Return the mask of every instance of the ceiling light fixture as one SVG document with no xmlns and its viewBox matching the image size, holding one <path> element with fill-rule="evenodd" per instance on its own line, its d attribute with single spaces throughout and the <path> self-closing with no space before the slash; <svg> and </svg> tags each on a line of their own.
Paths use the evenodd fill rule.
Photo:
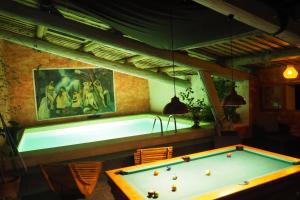
<svg viewBox="0 0 300 200">
<path fill-rule="evenodd" d="M 170 24 L 171 42 L 171 56 L 172 60 L 173 78 L 173 82 L 174 96 L 168 104 L 166 104 L 163 110 L 163 114 L 170 114 L 168 115 L 177 114 L 183 114 L 188 112 L 187 106 L 179 100 L 179 99 L 176 95 L 176 82 L 175 71 L 174 56 L 174 52 L 173 48 L 174 44 L 173 34 L 173 24 L 172 15 L 172 11 L 171 9 L 170 16 Z"/>
<path fill-rule="evenodd" d="M 298 74 L 298 72 L 295 68 L 294 65 L 290 64 L 289 63 L 283 73 L 283 75 L 285 79 L 293 79 L 297 78 Z"/>
<path fill-rule="evenodd" d="M 230 94 L 223 99 L 223 106 L 236 106 L 245 105 L 246 103 L 246 102 L 242 96 L 238 95 L 235 89 L 235 85 L 233 79 L 233 62 L 232 64 L 233 59 L 232 46 L 233 46 L 232 41 L 232 24 L 234 16 L 235 15 L 229 14 L 228 16 L 230 28 L 230 59 L 232 71 L 232 86 Z"/>
</svg>

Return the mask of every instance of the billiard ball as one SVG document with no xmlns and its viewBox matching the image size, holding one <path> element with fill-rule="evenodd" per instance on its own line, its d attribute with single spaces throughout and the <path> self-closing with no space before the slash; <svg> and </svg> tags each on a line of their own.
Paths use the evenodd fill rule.
<svg viewBox="0 0 300 200">
<path fill-rule="evenodd" d="M 211 175 L 211 170 L 207 169 L 205 172 L 206 175 L 209 176 Z"/>
<path fill-rule="evenodd" d="M 184 156 L 181 158 L 185 161 L 183 162 L 189 162 L 190 161 L 190 157 L 188 156 Z"/>
<path fill-rule="evenodd" d="M 153 197 L 156 198 L 160 197 L 159 196 L 159 192 L 158 191 L 154 191 Z"/>
<path fill-rule="evenodd" d="M 230 158 L 231 158 L 232 154 L 233 153 L 227 153 L 227 157 Z"/>
<path fill-rule="evenodd" d="M 148 193 L 148 197 L 152 197 L 154 194 L 154 190 L 149 190 Z"/>
<path fill-rule="evenodd" d="M 240 145 L 238 145 L 237 147 L 236 145 L 236 150 L 239 151 L 243 151 L 244 149 L 244 147 Z"/>
<path fill-rule="evenodd" d="M 154 170 L 153 174 L 154 176 L 158 176 L 159 172 L 158 170 Z"/>
<path fill-rule="evenodd" d="M 173 192 L 177 190 L 177 186 L 174 184 L 172 184 L 171 189 Z"/>
<path fill-rule="evenodd" d="M 167 166 L 167 171 L 170 171 L 171 169 L 171 167 L 169 166 Z"/>
<path fill-rule="evenodd" d="M 175 176 L 174 174 L 172 177 L 172 180 L 176 180 L 177 178 L 176 174 Z"/>
<path fill-rule="evenodd" d="M 240 183 L 238 184 L 240 185 L 248 185 L 249 183 L 249 181 L 244 181 Z"/>
</svg>

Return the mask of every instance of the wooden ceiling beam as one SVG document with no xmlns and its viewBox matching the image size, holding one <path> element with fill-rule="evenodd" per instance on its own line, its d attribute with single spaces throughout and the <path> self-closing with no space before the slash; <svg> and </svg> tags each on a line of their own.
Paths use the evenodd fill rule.
<svg viewBox="0 0 300 200">
<path fill-rule="evenodd" d="M 246 33 L 235 35 L 230 38 L 230 37 L 214 40 L 209 41 L 205 42 L 203 42 L 186 46 L 180 49 L 182 49 L 187 50 L 192 49 L 204 47 L 211 46 L 217 44 L 226 43 L 232 41 L 238 40 L 243 38 L 248 37 L 259 35 L 263 34 L 262 33 L 261 31 L 255 30 L 256 31 L 251 31 Z"/>
<path fill-rule="evenodd" d="M 112 34 L 109 32 L 105 31 L 63 18 L 60 16 L 51 15 L 42 11 L 24 6 L 9 0 L 2 0 L 2 4 L 0 7 L 0 13 L 4 15 L 11 16 L 22 21 L 27 21 L 37 25 L 42 25 L 55 30 L 88 40 L 90 40 L 101 43 L 116 48 L 127 51 L 130 51 L 134 54 L 139 54 L 163 60 L 167 62 L 172 62 L 170 55 L 170 51 L 155 48 L 135 40 L 123 37 L 119 35 Z M 175 52 L 174 55 L 174 60 L 177 65 L 190 67 L 196 70 L 204 70 L 209 71 L 214 74 L 226 77 L 231 77 L 231 69 L 228 69 L 221 66 L 219 64 L 190 57 L 181 53 Z M 239 74 L 238 79 L 249 79 L 249 74 L 235 69 L 235 74 Z"/>
<path fill-rule="evenodd" d="M 37 38 L 42 39 L 43 38 L 45 33 L 47 32 L 47 28 L 44 26 L 42 26 L 38 25 L 37 28 L 36 32 L 36 36 Z"/>
<path fill-rule="evenodd" d="M 88 52 L 92 51 L 99 46 L 98 44 L 92 41 L 89 41 L 89 42 L 84 45 L 83 45 L 82 49 L 84 52 Z"/>
<path fill-rule="evenodd" d="M 145 59 L 145 57 L 140 55 L 135 55 L 127 58 L 123 58 L 125 59 L 125 63 L 134 63 Z"/>
<path fill-rule="evenodd" d="M 300 49 L 298 48 L 290 48 L 292 49 L 277 50 L 272 52 L 268 52 L 260 53 L 249 56 L 243 56 L 234 58 L 233 61 L 232 60 L 234 66 L 240 66 L 252 64 L 263 63 L 269 62 L 275 59 L 276 60 L 281 59 L 279 58 L 291 57 L 300 56 Z M 224 63 L 225 65 L 231 63 L 231 61 L 230 60 L 226 60 Z"/>
<path fill-rule="evenodd" d="M 273 34 L 280 30 L 280 26 L 279 26 L 253 14 L 246 11 L 226 2 L 227 1 L 221 0 L 193 0 L 193 1 L 202 5 L 206 7 L 222 14 L 225 15 L 233 14 L 234 15 L 234 19 L 264 32 L 271 34 Z M 282 32 L 276 35 L 279 38 L 289 43 L 293 46 L 300 47 L 300 36 L 288 30 L 283 30 Z"/>
<path fill-rule="evenodd" d="M 205 60 L 211 61 L 212 60 L 216 60 L 217 58 L 215 56 L 209 55 L 206 53 L 201 52 L 201 50 L 199 49 L 193 49 L 189 50 L 186 50 L 190 56 Z"/>
<path fill-rule="evenodd" d="M 17 44 L 35 49 L 53 54 L 67 58 L 79 61 L 85 63 L 101 67 L 115 71 L 143 78 L 166 83 L 173 84 L 173 78 L 165 75 L 145 70 L 139 69 L 135 67 L 129 65 L 123 64 L 116 62 L 103 59 L 100 58 L 88 53 L 75 50 L 72 50 L 68 48 L 59 46 L 48 42 L 33 38 L 21 35 L 14 33 L 8 31 L 0 30 L 0 38 Z M 190 82 L 185 80 L 177 79 L 176 84 L 180 86 L 185 88 L 190 86 Z"/>
<path fill-rule="evenodd" d="M 169 67 L 165 67 L 159 68 L 159 71 L 167 73 L 169 73 L 173 72 L 173 67 L 167 66 Z M 191 70 L 191 68 L 179 66 L 175 66 L 174 69 L 175 72 L 182 71 Z"/>
</svg>

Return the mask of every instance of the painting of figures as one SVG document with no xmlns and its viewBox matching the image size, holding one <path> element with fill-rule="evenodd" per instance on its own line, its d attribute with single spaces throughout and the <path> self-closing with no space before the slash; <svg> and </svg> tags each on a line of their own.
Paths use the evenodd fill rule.
<svg viewBox="0 0 300 200">
<path fill-rule="evenodd" d="M 114 112 L 116 111 L 115 105 L 114 82 L 113 71 L 101 68 L 78 68 L 74 69 L 70 68 L 49 69 L 39 68 L 33 70 L 33 74 L 35 87 L 35 93 L 37 116 L 37 120 L 43 120 L 82 115 L 98 115 L 103 113 Z"/>
</svg>

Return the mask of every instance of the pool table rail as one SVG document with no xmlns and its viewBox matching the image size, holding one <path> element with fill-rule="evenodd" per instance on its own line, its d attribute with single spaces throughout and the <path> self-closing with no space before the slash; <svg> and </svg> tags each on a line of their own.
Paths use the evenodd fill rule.
<svg viewBox="0 0 300 200">
<path fill-rule="evenodd" d="M 300 159 L 267 151 L 265 150 L 259 149 L 245 145 L 238 144 L 230 146 L 186 155 L 191 158 L 191 163 L 195 159 L 203 158 L 212 155 L 231 151 L 236 150 L 236 146 L 243 146 L 245 150 L 254 151 L 258 154 L 262 154 L 267 155 L 271 157 L 286 161 L 295 164 L 288 168 L 281 170 L 259 177 L 249 180 L 244 184 L 229 185 L 221 188 L 201 195 L 197 197 L 191 197 L 192 200 L 200 200 L 223 199 L 232 199 L 227 196 L 237 196 L 242 195 L 242 198 L 237 197 L 236 199 L 245 199 L 245 193 L 246 194 L 251 193 L 252 189 L 257 188 L 264 187 L 277 182 L 284 179 L 295 181 L 296 180 L 299 184 L 300 178 Z M 107 176 L 112 189 L 112 194 L 119 196 L 115 199 L 131 199 L 136 200 L 145 199 L 146 196 L 142 196 L 141 194 L 137 192 L 135 188 L 128 183 L 119 172 L 121 170 L 126 173 L 127 171 L 131 173 L 137 170 L 154 168 L 160 166 L 166 166 L 170 163 L 179 162 L 184 162 L 182 156 L 178 156 L 170 159 L 157 161 L 150 163 L 143 164 L 137 165 L 121 168 L 106 171 Z M 251 199 L 252 197 L 246 199 Z"/>
</svg>

